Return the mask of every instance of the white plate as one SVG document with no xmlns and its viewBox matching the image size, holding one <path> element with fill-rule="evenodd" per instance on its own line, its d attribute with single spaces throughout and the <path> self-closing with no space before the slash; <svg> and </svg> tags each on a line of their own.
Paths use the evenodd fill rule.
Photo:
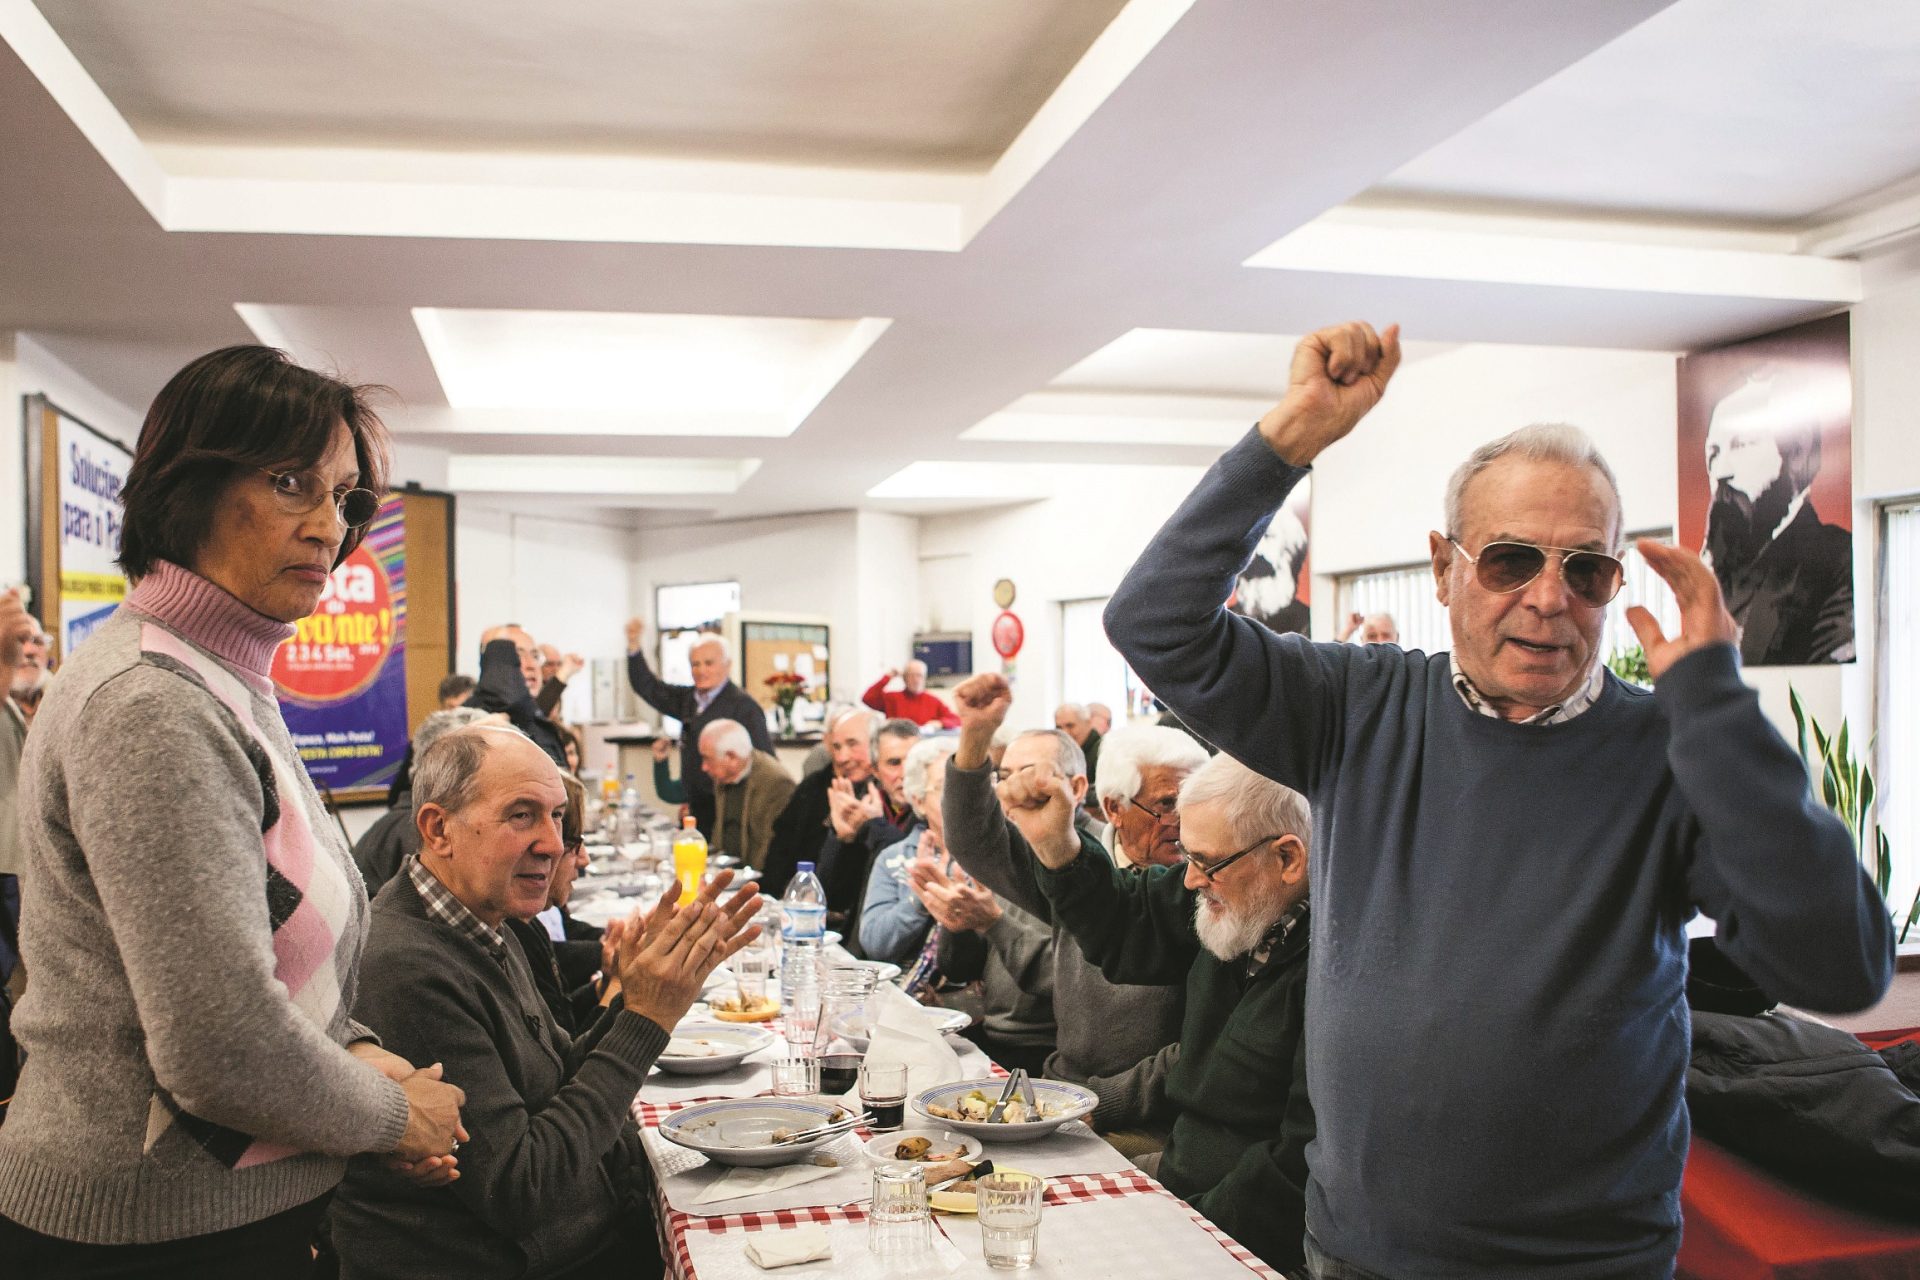
<svg viewBox="0 0 1920 1280">
<path fill-rule="evenodd" d="M 794 1098 L 762 1098 L 720 1101 L 694 1106 L 670 1115 L 657 1129 L 663 1138 L 704 1155 L 715 1163 L 747 1167 L 768 1167 L 806 1161 L 815 1149 L 838 1140 L 838 1134 L 799 1143 L 773 1144 L 771 1134 L 781 1128 L 797 1130 L 823 1125 L 836 1113 L 846 1110 L 830 1103 Z"/>
<path fill-rule="evenodd" d="M 870 1027 L 864 1014 L 854 1013 L 835 1018 L 832 1027 L 833 1033 L 846 1041 L 859 1052 L 866 1053 L 870 1042 Z M 971 1017 L 962 1010 L 922 1006 L 919 1011 L 940 1033 L 951 1035 L 963 1030 L 970 1024 Z"/>
<path fill-rule="evenodd" d="M 875 1163 L 889 1165 L 904 1165 L 921 1162 L 901 1160 L 893 1154 L 901 1140 L 916 1137 L 926 1137 L 932 1144 L 931 1150 L 937 1152 L 960 1149 L 960 1157 L 972 1161 L 978 1161 L 984 1152 L 979 1140 L 949 1129 L 913 1128 L 877 1136 L 866 1143 L 863 1149 Z"/>
<path fill-rule="evenodd" d="M 824 930 L 822 936 L 823 942 L 827 945 L 839 945 L 843 940 L 843 935 L 837 931 L 831 930 Z"/>
<path fill-rule="evenodd" d="M 750 1055 L 774 1044 L 774 1035 L 760 1027 L 746 1024 L 683 1023 L 675 1028 L 667 1049 L 656 1060 L 656 1065 L 663 1071 L 676 1074 L 693 1075 L 717 1074 L 737 1067 Z M 720 1052 L 698 1055 L 678 1056 L 671 1053 L 675 1042 L 704 1040 Z"/>
<path fill-rule="evenodd" d="M 956 1100 L 977 1089 L 991 1101 L 997 1099 L 1007 1082 L 989 1078 L 945 1084 L 922 1092 L 911 1099 L 911 1111 L 927 1125 L 947 1128 L 989 1142 L 1025 1142 L 1050 1134 L 1064 1124 L 1091 1114 L 1098 1102 L 1098 1096 L 1089 1089 L 1064 1082 L 1035 1079 L 1032 1083 L 1037 1103 L 1058 1109 L 1043 1119 L 1016 1124 L 975 1122 L 930 1115 L 928 1105 L 940 1105 L 951 1108 Z"/>
</svg>

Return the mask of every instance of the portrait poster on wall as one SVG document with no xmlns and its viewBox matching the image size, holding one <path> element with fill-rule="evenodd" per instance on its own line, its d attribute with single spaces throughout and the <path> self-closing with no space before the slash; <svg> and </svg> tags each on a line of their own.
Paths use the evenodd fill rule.
<svg viewBox="0 0 1920 1280">
<path fill-rule="evenodd" d="M 360 546 L 334 571 L 314 613 L 296 624 L 298 631 L 275 652 L 271 670 L 286 725 L 315 784 L 336 794 L 386 790 L 407 750 L 409 731 L 406 656 L 407 591 L 404 508 L 397 494 L 382 505 Z"/>
<path fill-rule="evenodd" d="M 1741 658 L 1749 666 L 1821 664 L 1852 661 L 1855 655 L 1851 505 L 1851 382 L 1848 315 L 1842 314 L 1681 358 L 1678 370 L 1678 537 L 1682 545 L 1699 551 L 1714 570 L 1741 632 Z"/>
<path fill-rule="evenodd" d="M 1308 633 L 1310 620 L 1310 537 L 1311 479 L 1309 475 L 1292 490 L 1257 545 L 1253 559 L 1240 574 L 1228 607 L 1279 632 Z"/>
</svg>

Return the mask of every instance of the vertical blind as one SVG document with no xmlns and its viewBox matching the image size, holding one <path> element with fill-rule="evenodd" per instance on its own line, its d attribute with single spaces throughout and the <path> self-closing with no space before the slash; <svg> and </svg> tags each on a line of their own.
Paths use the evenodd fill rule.
<svg viewBox="0 0 1920 1280">
<path fill-rule="evenodd" d="M 1920 879 L 1920 713 L 1920 501 L 1909 501 L 1883 508 L 1879 653 L 1878 746 L 1875 773 L 1880 792 L 1879 817 L 1888 838 L 1894 863 L 1890 900 L 1902 925 Z"/>
<path fill-rule="evenodd" d="M 1349 614 L 1390 613 L 1398 624 L 1402 647 L 1431 653 L 1452 648 L 1447 611 L 1437 600 L 1430 565 L 1422 564 L 1342 576 L 1337 578 L 1340 626 Z M 1678 606 L 1670 590 L 1631 544 L 1633 536 L 1669 540 L 1671 531 L 1661 530 L 1632 535 L 1624 558 L 1625 578 L 1621 591 L 1608 608 L 1601 648 L 1608 657 L 1632 648 L 1638 641 L 1626 619 L 1626 609 L 1633 604 L 1645 604 L 1670 636 L 1678 625 Z"/>
</svg>

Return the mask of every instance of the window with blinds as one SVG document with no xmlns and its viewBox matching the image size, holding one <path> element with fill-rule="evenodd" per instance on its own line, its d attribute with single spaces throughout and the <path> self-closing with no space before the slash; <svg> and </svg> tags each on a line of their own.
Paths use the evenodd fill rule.
<svg viewBox="0 0 1920 1280">
<path fill-rule="evenodd" d="M 1874 773 L 1880 789 L 1879 819 L 1887 835 L 1894 862 L 1889 899 L 1902 925 L 1920 882 L 1920 500 L 1909 500 L 1882 507 L 1880 583 L 1879 596 L 1877 754 Z"/>
<path fill-rule="evenodd" d="M 1337 577 L 1338 628 L 1352 612 L 1367 616 L 1384 611 L 1395 618 L 1404 648 L 1433 652 L 1452 649 L 1447 610 L 1437 601 L 1430 564 L 1423 563 Z M 1601 649 L 1608 657 L 1632 648 L 1638 642 L 1626 619 L 1626 609 L 1635 603 L 1647 606 L 1670 636 L 1678 626 L 1678 606 L 1669 588 L 1631 545 L 1633 538 L 1648 537 L 1670 541 L 1671 531 L 1659 530 L 1630 535 L 1625 560 L 1625 581 L 1619 594 L 1608 608 Z"/>
</svg>

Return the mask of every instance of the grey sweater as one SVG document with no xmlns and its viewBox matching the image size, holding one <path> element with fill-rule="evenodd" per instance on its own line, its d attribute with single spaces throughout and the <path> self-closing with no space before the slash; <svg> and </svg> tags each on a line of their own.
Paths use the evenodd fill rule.
<svg viewBox="0 0 1920 1280">
<path fill-rule="evenodd" d="M 1045 1066 L 1048 1077 L 1084 1083 L 1101 1097 L 1092 1121 L 1101 1129 L 1161 1124 L 1167 1074 L 1176 1058 L 1184 1003 L 1184 985 L 1117 985 L 1087 960 L 1077 940 L 1057 919 L 1036 875 L 1033 850 L 1001 810 L 988 767 L 961 769 L 949 759 L 942 805 L 949 852 L 971 875 L 1006 901 L 1050 924 L 1053 1006 L 1057 1027 L 1057 1047 Z M 1109 861 L 1098 839 L 1082 830 L 1083 855 Z"/>
<path fill-rule="evenodd" d="M 629 1107 L 669 1034 L 647 1019 L 627 1011 L 607 1011 L 577 1040 L 560 1031 L 536 988 L 525 954 L 512 936 L 498 959 L 467 935 L 431 917 L 404 869 L 376 896 L 357 1013 L 409 1061 L 444 1063 L 445 1079 L 466 1091 L 462 1117 L 471 1137 L 458 1152 L 462 1177 L 447 1188 L 421 1189 L 392 1174 L 377 1160 L 355 1160 L 331 1209 L 335 1238 L 346 1280 L 455 1276 L 465 1279 L 550 1276 L 576 1266 L 613 1244 L 620 1227 L 648 1222 L 645 1157 Z"/>
<path fill-rule="evenodd" d="M 1222 604 L 1286 492 L 1302 478 L 1253 433 L 1223 456 L 1145 550 L 1106 609 L 1108 635 L 1139 676 L 1208 742 L 1310 799 L 1313 821 L 1307 1076 L 1319 1127 L 1309 1150 L 1308 1229 L 1329 1255 L 1391 1277 L 1668 1277 L 1679 1238 L 1678 1188 L 1689 1135 L 1682 1088 L 1688 1057 L 1685 924 L 1697 906 L 1717 921 L 1722 947 L 1774 997 L 1817 1009 L 1856 1009 L 1875 1003 L 1892 977 L 1889 913 L 1857 861 L 1846 829 L 1810 797 L 1803 763 L 1766 721 L 1729 645 L 1700 649 L 1671 666 L 1652 695 L 1609 677 L 1596 703 L 1573 719 L 1544 727 L 1509 723 L 1470 711 L 1453 686 L 1449 655 L 1309 642 L 1226 612 Z"/>
<path fill-rule="evenodd" d="M 262 1219 L 320 1196 L 337 1184 L 350 1154 L 394 1149 L 409 1109 L 402 1089 L 350 1055 L 343 1046 L 369 1034 L 350 1019 L 367 904 L 344 841 L 319 802 L 280 717 L 266 669 L 284 627 L 181 568 L 163 564 L 69 661 L 41 707 L 23 760 L 20 799 L 26 855 L 23 954 L 34 976 L 12 1022 L 28 1057 L 0 1143 L 0 1214 L 41 1233 L 98 1244 L 155 1242 L 222 1230 Z"/>
</svg>

